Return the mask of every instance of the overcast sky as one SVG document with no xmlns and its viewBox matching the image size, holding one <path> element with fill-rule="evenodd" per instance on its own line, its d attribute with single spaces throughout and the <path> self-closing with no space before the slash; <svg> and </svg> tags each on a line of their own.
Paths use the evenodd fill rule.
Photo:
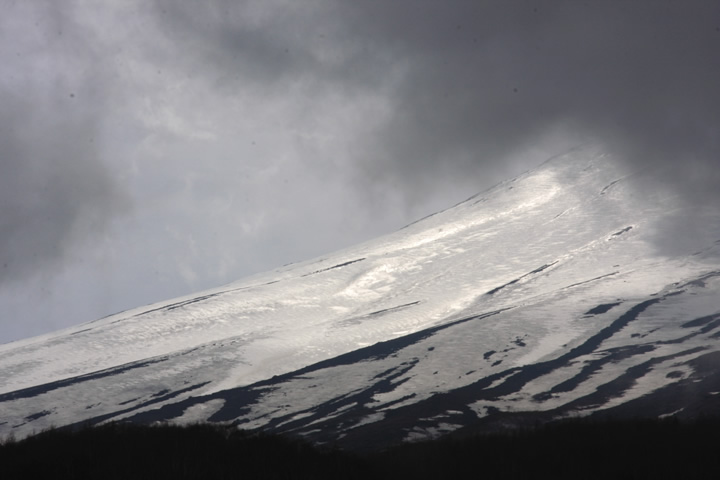
<svg viewBox="0 0 720 480">
<path fill-rule="evenodd" d="M 157 0 L 0 0 L 0 343 L 87 321 L 125 309 L 215 286 L 291 262 L 304 260 L 389 232 L 532 167 L 553 154 L 581 142 L 596 142 L 634 167 L 662 168 L 661 182 L 699 204 L 718 204 L 720 160 L 720 1 L 633 1 L 287 0 Z"/>
</svg>

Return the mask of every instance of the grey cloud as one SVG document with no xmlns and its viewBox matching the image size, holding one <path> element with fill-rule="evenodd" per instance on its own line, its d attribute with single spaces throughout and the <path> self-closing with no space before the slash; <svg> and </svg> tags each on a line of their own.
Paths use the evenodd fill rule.
<svg viewBox="0 0 720 480">
<path fill-rule="evenodd" d="M 78 31 L 71 20 L 54 2 L 34 4 L 37 10 L 18 6 L 6 16 L 0 27 L 7 41 L 1 51 L 7 76 L 0 89 L 0 185 L 0 283 L 21 281 L 40 273 L 47 273 L 61 265 L 68 255 L 85 240 L 102 232 L 112 216 L 127 207 L 125 199 L 99 157 L 100 127 L 105 92 L 101 76 L 94 68 L 97 63 L 88 46 L 93 43 Z M 32 40 L 13 37 L 13 28 L 25 28 L 33 32 Z"/>
<path fill-rule="evenodd" d="M 187 69 L 189 75 L 210 78 L 214 88 L 233 90 L 252 88 L 261 89 L 266 93 L 268 89 L 286 87 L 288 81 L 297 82 L 311 72 L 317 72 L 323 67 L 310 46 L 313 34 L 304 27 L 311 25 L 312 21 L 306 18 L 300 5 L 281 7 L 272 2 L 251 2 L 211 1 L 201 6 L 192 2 L 181 2 L 158 0 L 154 5 L 152 12 L 157 20 L 160 31 L 169 36 L 172 48 L 168 51 L 157 50 L 156 55 L 162 61 L 182 65 Z"/>
<path fill-rule="evenodd" d="M 489 163 L 502 159 L 552 129 L 562 129 L 575 136 L 601 142 L 624 159 L 638 166 L 671 166 L 678 162 L 686 171 L 689 164 L 708 170 L 718 165 L 720 150 L 720 62 L 716 53 L 720 50 L 720 5 L 710 2 L 465 2 L 384 2 L 352 4 L 359 12 L 358 35 L 377 40 L 378 48 L 387 43 L 408 66 L 405 81 L 396 91 L 397 120 L 384 132 L 389 162 L 414 162 L 419 167 L 447 168 L 442 160 Z M 681 179 L 696 182 L 693 169 Z"/>
<path fill-rule="evenodd" d="M 345 2 L 310 2 L 302 8 L 281 2 L 272 7 L 236 8 L 236 3 L 218 0 L 198 10 L 189 3 L 161 2 L 162 23 L 175 38 L 186 38 L 184 45 L 197 50 L 199 64 L 213 71 L 217 78 L 270 88 L 284 88 L 292 81 L 314 85 L 316 93 L 337 90 L 349 95 L 358 90 L 387 89 L 392 118 L 377 123 L 374 134 L 358 141 L 357 166 L 371 179 L 393 179 L 410 192 L 440 174 L 450 179 L 466 176 L 470 172 L 496 172 L 518 152 L 552 133 L 562 132 L 574 141 L 598 141 L 635 167 L 661 167 L 671 172 L 664 178 L 689 192 L 709 191 L 716 174 L 720 149 L 720 60 L 720 5 L 716 2 L 610 1 L 606 2 L 454 1 L 412 0 Z"/>
</svg>

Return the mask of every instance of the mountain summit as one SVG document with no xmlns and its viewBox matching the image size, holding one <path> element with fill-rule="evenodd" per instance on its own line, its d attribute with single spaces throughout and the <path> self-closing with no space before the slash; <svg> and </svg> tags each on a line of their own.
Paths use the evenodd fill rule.
<svg viewBox="0 0 720 480">
<path fill-rule="evenodd" d="M 452 433 L 483 431 L 574 416 L 655 417 L 690 417 L 720 411 L 720 212 L 695 210 L 672 191 L 653 188 L 652 172 L 626 172 L 610 157 L 589 146 L 552 158 L 535 169 L 389 235 L 315 260 L 291 265 L 198 294 L 131 310 L 51 334 L 0 346 L 0 435 L 24 436 L 48 427 L 116 421 L 223 422 L 243 428 L 301 435 L 313 441 L 363 449 Z M 680 225 L 694 226 L 682 233 Z"/>
</svg>

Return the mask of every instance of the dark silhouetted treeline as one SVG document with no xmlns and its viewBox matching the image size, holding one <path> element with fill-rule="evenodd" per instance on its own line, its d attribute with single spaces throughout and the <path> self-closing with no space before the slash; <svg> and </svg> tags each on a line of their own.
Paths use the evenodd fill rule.
<svg viewBox="0 0 720 480">
<path fill-rule="evenodd" d="M 7 440 L 0 450 L 0 480 L 21 479 L 155 479 L 295 479 L 306 478 L 329 479 L 362 479 L 369 478 L 362 462 L 340 451 L 323 451 L 304 442 L 278 436 L 256 435 L 213 425 L 169 426 L 143 426 L 128 424 L 113 424 L 105 426 L 76 430 L 50 430 L 17 442 Z"/>
<path fill-rule="evenodd" d="M 451 438 L 403 445 L 380 452 L 360 454 L 310 445 L 306 442 L 280 436 L 252 434 L 219 426 L 195 425 L 185 427 L 118 424 L 75 430 L 50 430 L 20 441 L 6 440 L 0 447 L 0 479 L 264 479 L 448 479 L 467 478 L 490 479 L 550 478 L 557 479 L 679 479 L 720 478 L 720 420 L 700 419 L 688 422 L 672 420 L 590 421 L 567 421 L 536 428 L 465 438 Z"/>
</svg>

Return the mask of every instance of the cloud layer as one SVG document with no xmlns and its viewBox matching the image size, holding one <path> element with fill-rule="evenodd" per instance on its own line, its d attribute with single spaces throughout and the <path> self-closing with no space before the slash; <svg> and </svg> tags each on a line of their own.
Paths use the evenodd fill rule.
<svg viewBox="0 0 720 480">
<path fill-rule="evenodd" d="M 563 2 L 492 2 L 414 0 L 387 2 L 310 2 L 301 7 L 287 2 L 249 2 L 241 4 L 219 0 L 200 10 L 191 3 L 161 2 L 157 13 L 166 33 L 181 43 L 197 70 L 209 72 L 218 85 L 250 85 L 271 92 L 302 84 L 306 94 L 321 97 L 329 91 L 351 96 L 367 90 L 384 91 L 390 114 L 375 121 L 372 134 L 362 140 L 362 154 L 357 154 L 356 165 L 373 178 L 387 178 L 389 173 L 409 190 L 446 171 L 460 177 L 481 167 L 491 173 L 521 151 L 549 136 L 570 141 L 598 141 L 629 163 L 644 167 L 670 168 L 669 180 L 695 193 L 699 182 L 707 193 L 715 180 L 720 150 L 720 60 L 720 6 L 715 2 Z"/>
<path fill-rule="evenodd" d="M 104 164 L 99 146 L 106 92 L 102 63 L 85 38 L 76 37 L 82 30 L 50 1 L 41 16 L 32 8 L 19 4 L 12 5 L 0 23 L 3 38 L 14 38 L 15 42 L 3 43 L 1 50 L 5 73 L 0 89 L 0 203 L 0 283 L 21 281 L 37 272 L 60 266 L 74 246 L 102 233 L 108 221 L 127 207 L 126 200 Z"/>
</svg>

